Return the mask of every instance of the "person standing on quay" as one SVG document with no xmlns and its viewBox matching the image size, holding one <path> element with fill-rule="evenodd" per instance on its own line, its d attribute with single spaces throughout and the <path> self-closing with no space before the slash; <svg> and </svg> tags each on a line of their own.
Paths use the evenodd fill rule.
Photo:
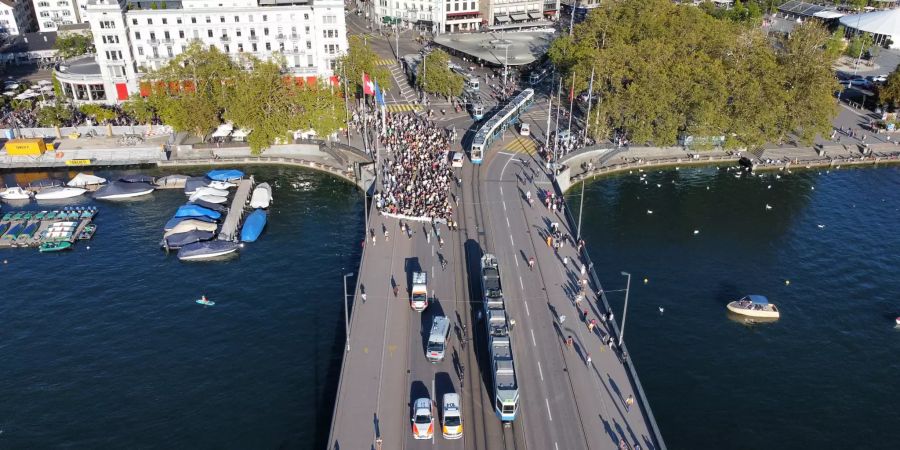
<svg viewBox="0 0 900 450">
<path fill-rule="evenodd" d="M 634 404 L 634 397 L 633 395 L 629 395 L 625 400 L 626 412 L 628 412 L 630 411 L 630 407 Z"/>
</svg>

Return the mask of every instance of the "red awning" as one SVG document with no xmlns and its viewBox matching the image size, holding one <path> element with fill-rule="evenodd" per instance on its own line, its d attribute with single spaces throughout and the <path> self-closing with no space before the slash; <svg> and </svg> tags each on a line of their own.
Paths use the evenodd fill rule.
<svg viewBox="0 0 900 450">
<path fill-rule="evenodd" d="M 449 17 L 454 17 L 471 16 L 472 18 L 480 16 L 480 12 L 478 11 L 471 11 L 469 12 L 457 12 L 447 13 L 446 16 Z"/>
<path fill-rule="evenodd" d="M 128 98 L 128 92 L 127 85 L 124 83 L 117 83 L 116 85 L 115 83 L 117 94 L 117 99 L 120 100 L 127 100 Z"/>
<path fill-rule="evenodd" d="M 554 10 L 545 10 L 544 13 L 546 15 L 551 15 L 556 13 L 558 11 Z"/>
</svg>

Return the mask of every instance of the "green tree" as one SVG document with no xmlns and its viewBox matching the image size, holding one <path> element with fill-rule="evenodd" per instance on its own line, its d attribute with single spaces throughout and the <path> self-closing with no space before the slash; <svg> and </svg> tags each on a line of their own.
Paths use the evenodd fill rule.
<svg viewBox="0 0 900 450">
<path fill-rule="evenodd" d="M 138 94 L 133 94 L 129 99 L 122 104 L 122 109 L 130 116 L 140 123 L 145 124 L 151 123 L 156 114 L 155 110 L 149 101 Z"/>
<path fill-rule="evenodd" d="M 46 127 L 63 126 L 69 122 L 73 117 L 73 113 L 67 106 L 60 104 L 56 104 L 44 107 L 39 110 L 37 116 L 38 123 Z"/>
<path fill-rule="evenodd" d="M 424 59 L 423 63 L 418 65 L 416 77 L 416 82 L 419 87 L 426 92 L 447 97 L 454 97 L 460 95 L 464 88 L 465 81 L 463 76 L 453 71 L 449 67 L 449 55 L 442 50 L 438 49 L 430 52 Z"/>
<path fill-rule="evenodd" d="M 376 81 L 382 86 L 388 85 L 391 77 L 390 71 L 386 67 L 378 64 L 382 58 L 374 52 L 364 39 L 359 36 L 354 35 L 349 37 L 349 45 L 347 53 L 338 59 L 336 72 L 346 79 L 349 85 L 351 93 L 359 94 L 362 90 L 362 82 L 363 74 L 368 74 L 372 80 Z"/>
<path fill-rule="evenodd" d="M 854 58 L 858 58 L 862 56 L 866 50 L 870 48 L 874 43 L 873 36 L 869 33 L 861 33 L 853 36 L 850 40 L 845 50 L 845 55 Z"/>
<path fill-rule="evenodd" d="M 832 33 L 825 46 L 826 52 L 830 57 L 836 58 L 843 54 L 845 45 L 844 39 L 845 31 L 845 26 L 839 25 L 833 33 Z"/>
<path fill-rule="evenodd" d="M 878 88 L 879 101 L 884 104 L 893 106 L 896 109 L 900 104 L 900 65 L 888 76 L 887 79 L 883 85 Z"/>
<path fill-rule="evenodd" d="M 87 32 L 86 34 L 74 33 L 58 36 L 55 45 L 58 55 L 63 58 L 69 58 L 95 52 L 91 33 Z"/>
<path fill-rule="evenodd" d="M 113 119 L 117 116 L 116 112 L 100 105 L 92 104 L 86 104 L 79 107 L 79 111 L 93 120 L 95 124 L 103 124 Z"/>
<path fill-rule="evenodd" d="M 55 74 L 55 70 L 51 74 L 51 78 L 54 94 L 57 102 L 65 102 L 66 100 L 63 92 L 62 87 Z"/>
<path fill-rule="evenodd" d="M 228 94 L 237 86 L 236 80 L 241 70 L 230 57 L 212 46 L 208 47 L 198 41 L 193 41 L 185 50 L 159 69 L 146 74 L 144 78 L 151 85 L 151 93 L 148 100 L 150 105 L 158 114 L 164 123 L 173 127 L 174 131 L 187 131 L 204 138 L 221 123 L 221 116 L 226 112 Z"/>
</svg>

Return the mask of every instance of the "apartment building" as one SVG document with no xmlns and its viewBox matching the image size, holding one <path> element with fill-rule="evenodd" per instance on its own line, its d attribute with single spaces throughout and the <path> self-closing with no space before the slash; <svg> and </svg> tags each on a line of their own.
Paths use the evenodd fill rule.
<svg viewBox="0 0 900 450">
<path fill-rule="evenodd" d="M 68 25 L 82 23 L 81 12 L 76 0 L 32 0 L 36 17 L 38 27 L 40 32 L 50 32 L 58 30 L 59 25 Z"/>
<path fill-rule="evenodd" d="M 0 0 L 0 34 L 4 34 L 12 36 L 31 32 L 35 30 L 34 19 L 34 12 L 31 0 Z"/>
</svg>

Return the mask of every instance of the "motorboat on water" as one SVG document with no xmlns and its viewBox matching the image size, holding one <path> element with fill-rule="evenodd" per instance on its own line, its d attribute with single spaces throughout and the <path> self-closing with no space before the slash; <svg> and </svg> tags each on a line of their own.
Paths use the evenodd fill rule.
<svg viewBox="0 0 900 450">
<path fill-rule="evenodd" d="M 267 183 L 261 183 L 253 190 L 249 207 L 254 208 L 268 208 L 273 200 L 271 186 Z"/>
<path fill-rule="evenodd" d="M 206 186 L 204 187 L 198 187 L 190 196 L 206 195 L 211 196 L 227 197 L 229 193 L 227 190 L 221 189 Z"/>
<path fill-rule="evenodd" d="M 28 187 L 33 189 L 37 189 L 53 187 L 61 187 L 66 185 L 62 180 L 47 178 L 33 181 L 29 183 Z"/>
<path fill-rule="evenodd" d="M 227 207 L 220 204 L 216 204 L 203 201 L 203 200 L 198 199 L 190 202 L 187 204 L 195 204 L 208 209 L 224 214 L 228 211 Z"/>
<path fill-rule="evenodd" d="M 215 235 L 213 231 L 195 230 L 185 232 L 172 234 L 164 238 L 161 244 L 163 248 L 170 249 L 179 249 L 184 246 L 198 242 L 211 240 Z"/>
<path fill-rule="evenodd" d="M 197 189 L 201 187 L 208 187 L 212 180 L 204 176 L 205 177 L 191 177 L 185 180 L 184 185 L 184 191 L 186 195 L 190 195 L 196 192 Z"/>
<path fill-rule="evenodd" d="M 35 200 L 47 200 L 66 199 L 76 197 L 84 194 L 87 190 L 83 188 L 73 187 L 50 187 L 42 190 L 35 195 Z"/>
<path fill-rule="evenodd" d="M 221 213 L 195 204 L 187 204 L 178 208 L 174 216 L 176 218 L 182 217 L 205 216 L 217 220 L 221 217 Z"/>
<path fill-rule="evenodd" d="M 171 230 L 181 223 L 187 221 L 204 222 L 215 226 L 217 222 L 216 220 L 205 216 L 190 216 L 186 217 L 179 217 L 170 219 L 164 226 L 164 230 L 167 231 Z"/>
<path fill-rule="evenodd" d="M 131 198 L 150 194 L 156 189 L 153 185 L 143 182 L 133 182 L 115 181 L 98 189 L 93 195 L 94 199 L 105 200 L 109 200 Z"/>
<path fill-rule="evenodd" d="M 57 252 L 70 249 L 72 248 L 72 243 L 68 241 L 64 240 L 58 241 L 51 241 L 42 243 L 39 248 L 39 252 L 43 253 L 48 252 Z"/>
<path fill-rule="evenodd" d="M 769 303 L 766 297 L 761 295 L 748 295 L 738 300 L 728 303 L 727 309 L 733 313 L 754 318 L 771 319 L 776 319 L 780 317 L 780 313 L 776 305 Z"/>
<path fill-rule="evenodd" d="M 10 187 L 0 192 L 0 199 L 7 200 L 28 200 L 32 197 L 32 193 L 18 186 L 13 186 L 15 187 Z"/>
<path fill-rule="evenodd" d="M 152 184 L 155 182 L 155 178 L 151 176 L 142 174 L 133 174 L 131 175 L 126 175 L 119 178 L 119 181 L 130 183 L 145 183 Z"/>
<path fill-rule="evenodd" d="M 196 230 L 215 232 L 219 226 L 215 223 L 211 223 L 193 219 L 189 219 L 182 221 L 175 225 L 170 229 L 166 230 L 163 237 L 166 238 L 175 234 Z"/>
<path fill-rule="evenodd" d="M 201 298 L 196 300 L 196 303 L 206 306 L 214 306 L 215 302 L 210 300 L 204 295 L 202 295 Z"/>
<path fill-rule="evenodd" d="M 238 244 L 230 241 L 216 240 L 199 242 L 186 245 L 178 251 L 178 259 L 183 261 L 202 260 L 216 258 L 231 254 L 236 252 L 238 248 Z"/>
<path fill-rule="evenodd" d="M 87 186 L 100 185 L 105 183 L 108 181 L 104 178 L 84 173 L 79 173 L 69 181 L 66 185 L 70 187 L 83 187 Z"/>
<path fill-rule="evenodd" d="M 214 181 L 230 181 L 242 179 L 244 177 L 244 173 L 242 171 L 234 169 L 227 169 L 221 170 L 212 170 L 207 173 L 206 177 Z"/>
<path fill-rule="evenodd" d="M 227 202 L 228 198 L 225 196 L 206 194 L 198 191 L 191 195 L 190 194 L 189 201 L 194 202 L 200 200 L 206 203 L 221 204 Z"/>
<path fill-rule="evenodd" d="M 255 242 L 263 231 L 267 221 L 267 212 L 261 209 L 257 209 L 250 213 L 244 222 L 241 231 L 241 241 L 246 242 Z"/>
<path fill-rule="evenodd" d="M 226 181 L 215 180 L 209 183 L 208 187 L 212 188 L 217 189 L 225 190 L 233 188 L 237 186 L 236 184 Z"/>
</svg>

